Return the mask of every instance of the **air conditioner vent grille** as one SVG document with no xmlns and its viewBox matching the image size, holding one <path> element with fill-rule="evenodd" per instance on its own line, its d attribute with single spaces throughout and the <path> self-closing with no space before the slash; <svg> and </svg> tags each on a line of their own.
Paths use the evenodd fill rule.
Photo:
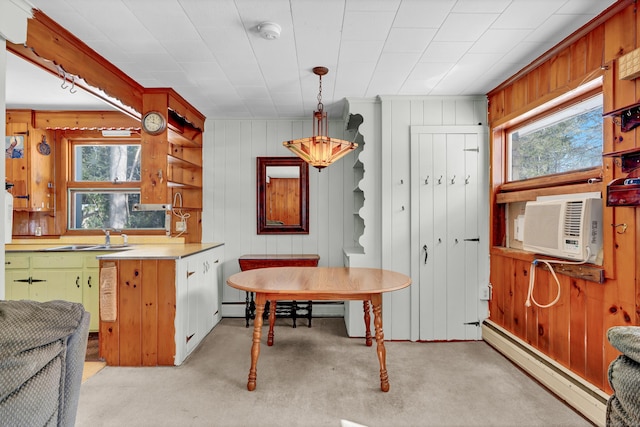
<svg viewBox="0 0 640 427">
<path fill-rule="evenodd" d="M 581 229 L 583 206 L 583 201 L 571 201 L 566 204 L 564 231 L 565 236 L 570 236 L 579 237 Z"/>
</svg>

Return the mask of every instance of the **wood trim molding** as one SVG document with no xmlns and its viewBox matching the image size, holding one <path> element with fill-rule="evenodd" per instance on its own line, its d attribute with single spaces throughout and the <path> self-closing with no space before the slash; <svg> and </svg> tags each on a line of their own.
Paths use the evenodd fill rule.
<svg viewBox="0 0 640 427">
<path fill-rule="evenodd" d="M 187 122 L 186 131 L 178 126 L 173 127 L 175 132 L 185 133 L 184 137 L 191 139 L 199 138 L 204 129 L 205 116 L 171 88 L 152 88 L 146 89 L 75 36 L 39 10 L 34 9 L 33 18 L 28 20 L 26 45 L 21 45 L 7 42 L 7 50 L 43 69 L 55 75 L 60 75 L 59 67 L 68 74 L 76 77 L 75 84 L 122 112 L 139 121 L 143 113 L 143 94 L 149 93 L 153 94 L 164 93 L 167 97 L 168 108 Z"/>
<path fill-rule="evenodd" d="M 500 187 L 499 192 L 519 191 L 539 188 L 560 186 L 569 184 L 595 182 L 589 180 L 596 179 L 602 180 L 603 176 L 602 167 L 595 167 L 569 173 L 562 173 L 550 175 L 518 181 L 513 181 L 505 183 Z"/>
<path fill-rule="evenodd" d="M 498 92 L 503 90 L 544 63 L 568 48 L 581 38 L 585 36 L 599 26 L 602 25 L 613 16 L 631 5 L 635 4 L 637 0 L 619 0 L 607 9 L 553 47 L 492 90 L 487 95 L 489 98 Z M 601 60 L 604 62 L 604 58 Z"/>
<path fill-rule="evenodd" d="M 25 46 L 7 43 L 7 50 L 58 76 L 58 66 L 68 73 L 82 78 L 87 84 L 77 81 L 77 85 L 124 111 L 131 113 L 130 109 L 140 114 L 144 88 L 72 34 L 36 8 L 33 14 L 33 18 L 28 20 L 27 31 L 27 40 Z M 113 96 L 114 100 L 108 98 Z M 121 105 L 114 101 L 119 101 Z"/>
</svg>

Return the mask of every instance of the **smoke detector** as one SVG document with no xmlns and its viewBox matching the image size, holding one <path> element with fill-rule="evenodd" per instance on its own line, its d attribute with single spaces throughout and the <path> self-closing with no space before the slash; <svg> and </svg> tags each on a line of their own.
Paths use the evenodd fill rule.
<svg viewBox="0 0 640 427">
<path fill-rule="evenodd" d="M 259 24 L 257 28 L 262 38 L 269 40 L 274 40 L 280 38 L 281 29 L 280 25 L 276 23 L 272 22 L 264 22 Z"/>
</svg>

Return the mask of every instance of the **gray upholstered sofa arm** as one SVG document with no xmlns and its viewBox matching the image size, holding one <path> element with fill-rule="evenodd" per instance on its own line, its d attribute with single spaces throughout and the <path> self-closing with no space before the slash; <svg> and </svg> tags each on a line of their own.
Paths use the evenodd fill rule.
<svg viewBox="0 0 640 427">
<path fill-rule="evenodd" d="M 73 426 L 75 422 L 88 336 L 89 316 L 81 304 L 64 301 L 54 301 L 41 303 L 32 301 L 0 301 L 0 419 L 4 425 L 19 426 Z"/>
<path fill-rule="evenodd" d="M 608 341 L 622 354 L 609 364 L 608 379 L 614 393 L 608 401 L 607 406 L 606 422 L 608 426 L 640 426 L 640 327 L 632 326 L 620 326 L 610 328 L 607 333 Z"/>
</svg>

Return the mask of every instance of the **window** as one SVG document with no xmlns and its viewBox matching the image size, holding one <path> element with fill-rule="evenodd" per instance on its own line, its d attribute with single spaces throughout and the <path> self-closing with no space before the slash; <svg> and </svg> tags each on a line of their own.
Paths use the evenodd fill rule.
<svg viewBox="0 0 640 427">
<path fill-rule="evenodd" d="M 598 94 L 575 103 L 543 117 L 536 118 L 521 126 L 510 129 L 507 133 L 509 146 L 509 182 L 560 173 L 564 173 L 592 167 L 601 166 L 603 145 L 602 94 Z"/>
<path fill-rule="evenodd" d="M 165 229 L 166 212 L 160 211 L 133 211 L 134 204 L 140 203 L 141 151 L 140 143 L 127 142 L 103 144 L 96 142 L 72 142 L 71 175 L 67 186 L 68 198 L 68 226 L 69 230 L 126 229 Z"/>
</svg>

